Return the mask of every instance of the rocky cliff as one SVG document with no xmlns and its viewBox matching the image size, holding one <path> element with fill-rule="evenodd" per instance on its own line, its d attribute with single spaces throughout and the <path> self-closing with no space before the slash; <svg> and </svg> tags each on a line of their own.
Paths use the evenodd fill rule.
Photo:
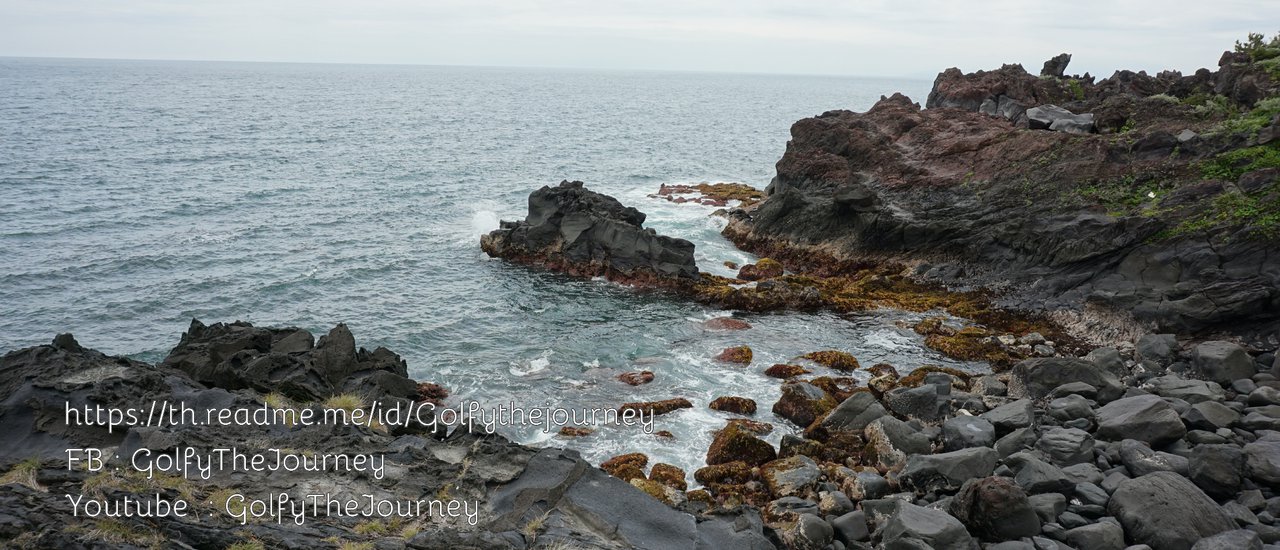
<svg viewBox="0 0 1280 550">
<path fill-rule="evenodd" d="M 800 266 L 852 260 L 902 264 L 920 279 L 998 291 L 1000 305 L 1048 313 L 1092 339 L 1130 338 L 1150 329 L 1191 334 L 1224 330 L 1274 348 L 1280 310 L 1280 157 L 1280 84 L 1274 69 L 1244 53 L 1227 52 L 1217 71 L 1202 70 L 1188 76 L 1166 71 L 1155 76 L 1122 71 L 1095 84 L 1093 77 L 1060 77 L 1066 62 L 1046 63 L 1047 75 L 1033 76 L 1017 65 L 967 75 L 954 68 L 939 74 L 925 108 L 901 95 L 884 98 L 866 112 L 834 111 L 796 122 L 766 199 L 755 208 L 736 210 L 725 234 L 743 248 Z"/>
</svg>

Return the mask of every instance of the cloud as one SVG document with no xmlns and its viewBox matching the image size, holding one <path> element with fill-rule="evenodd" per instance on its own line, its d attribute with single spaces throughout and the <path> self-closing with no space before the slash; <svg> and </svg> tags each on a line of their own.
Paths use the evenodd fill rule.
<svg viewBox="0 0 1280 550">
<path fill-rule="evenodd" d="M 1105 76 L 1116 68 L 1191 70 L 1215 64 L 1220 53 L 1248 32 L 1279 32 L 1280 3 L 1238 0 L 1202 1 L 1031 0 L 975 2 L 927 0 L 841 2 L 824 0 L 798 2 L 709 0 L 529 1 L 477 0 L 253 0 L 196 1 L 121 0 L 0 0 L 0 55 L 331 62 L 514 65 L 900 76 L 929 76 L 950 65 L 972 70 L 1018 61 L 1035 71 L 1041 61 L 1064 50 L 1075 54 L 1071 70 Z"/>
</svg>

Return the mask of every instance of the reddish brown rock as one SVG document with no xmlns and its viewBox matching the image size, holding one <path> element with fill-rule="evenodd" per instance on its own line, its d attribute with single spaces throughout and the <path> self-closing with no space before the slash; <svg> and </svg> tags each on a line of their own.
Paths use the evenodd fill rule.
<svg viewBox="0 0 1280 550">
<path fill-rule="evenodd" d="M 664 430 L 654 432 L 654 436 L 666 439 L 674 439 L 674 435 L 671 431 Z"/>
<path fill-rule="evenodd" d="M 614 476 L 629 482 L 632 479 L 646 479 L 642 469 L 648 464 L 648 456 L 642 453 L 630 453 L 611 458 L 600 464 L 600 469 Z"/>
<path fill-rule="evenodd" d="M 826 392 L 814 385 L 806 382 L 788 382 L 782 385 L 782 395 L 772 408 L 773 412 L 801 427 L 805 427 L 812 423 L 815 419 L 825 414 L 835 407 L 838 403 Z"/>
<path fill-rule="evenodd" d="M 769 443 L 762 440 L 749 432 L 732 424 L 717 432 L 707 453 L 706 461 L 708 465 L 724 464 L 730 462 L 741 461 L 751 466 L 758 466 L 777 458 L 776 451 Z"/>
<path fill-rule="evenodd" d="M 692 403 L 683 398 L 676 398 L 666 400 L 650 402 L 640 402 L 626 403 L 619 407 L 619 411 L 633 410 L 647 414 L 659 415 L 669 413 L 679 409 L 692 408 Z"/>
<path fill-rule="evenodd" d="M 784 273 L 784 269 L 781 263 L 768 258 L 762 258 L 757 263 L 744 265 L 740 270 L 737 278 L 746 281 L 758 281 L 782 276 Z"/>
<path fill-rule="evenodd" d="M 730 363 L 743 364 L 748 364 L 752 362 L 753 353 L 750 347 L 746 346 L 737 346 L 735 347 L 727 348 L 715 357 L 717 361 Z"/>
<path fill-rule="evenodd" d="M 722 396 L 716 398 L 710 403 L 709 407 L 714 410 L 728 412 L 745 415 L 754 415 L 757 409 L 756 401 L 748 398 L 733 396 Z"/>
<path fill-rule="evenodd" d="M 670 464 L 662 463 L 657 463 L 650 469 L 649 479 L 678 490 L 683 491 L 687 489 L 686 473 L 680 468 Z"/>
<path fill-rule="evenodd" d="M 729 419 L 727 425 L 735 425 L 744 430 L 760 435 L 766 435 L 772 432 L 774 428 L 772 424 L 748 419 L 739 418 Z"/>
<path fill-rule="evenodd" d="M 653 380 L 655 376 L 653 372 L 649 371 L 632 371 L 618 375 L 618 379 L 625 383 L 633 386 L 637 386 L 649 383 Z"/>
<path fill-rule="evenodd" d="M 703 485 L 726 484 L 740 484 L 750 482 L 752 475 L 752 467 L 741 461 L 734 461 L 721 464 L 707 466 L 694 471 L 694 479 Z"/>
<path fill-rule="evenodd" d="M 846 352 L 835 350 L 826 350 L 805 354 L 802 358 L 826 367 L 843 372 L 851 372 L 859 368 L 859 363 L 853 355 Z"/>
<path fill-rule="evenodd" d="M 775 364 L 764 371 L 765 376 L 782 379 L 788 379 L 797 376 L 810 373 L 812 372 L 798 365 L 790 364 Z"/>
<path fill-rule="evenodd" d="M 716 317 L 703 322 L 703 326 L 708 329 L 715 330 L 745 330 L 753 327 L 748 323 L 731 317 Z"/>
<path fill-rule="evenodd" d="M 572 437 L 580 437 L 590 435 L 594 431 L 588 428 L 565 426 L 560 429 L 559 433 L 561 436 Z"/>
<path fill-rule="evenodd" d="M 417 393 L 419 402 L 427 402 L 437 406 L 442 406 L 444 401 L 449 395 L 448 390 L 442 386 L 433 383 L 423 382 L 417 384 Z"/>
</svg>

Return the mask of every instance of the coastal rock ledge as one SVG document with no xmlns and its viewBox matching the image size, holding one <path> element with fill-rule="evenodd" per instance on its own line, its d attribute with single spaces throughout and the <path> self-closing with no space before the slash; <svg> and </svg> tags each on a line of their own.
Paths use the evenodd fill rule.
<svg viewBox="0 0 1280 550">
<path fill-rule="evenodd" d="M 490 256 L 587 277 L 602 276 L 617 282 L 659 287 L 682 287 L 697 281 L 700 275 L 694 259 L 694 245 L 687 240 L 658 235 L 654 230 L 643 228 L 645 214 L 608 196 L 588 190 L 581 181 L 563 181 L 556 187 L 545 186 L 529 195 L 528 216 L 522 221 L 502 221 L 500 228 L 481 237 L 481 247 Z"/>
</svg>

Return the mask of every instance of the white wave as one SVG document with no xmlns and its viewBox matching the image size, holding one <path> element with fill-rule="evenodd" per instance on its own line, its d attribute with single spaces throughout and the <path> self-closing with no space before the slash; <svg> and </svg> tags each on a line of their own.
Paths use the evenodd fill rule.
<svg viewBox="0 0 1280 550">
<path fill-rule="evenodd" d="M 530 360 L 526 363 L 512 363 L 509 370 L 513 375 L 520 376 L 527 376 L 547 369 L 550 365 L 550 357 L 554 352 L 551 350 L 544 350 L 540 356 Z"/>
<path fill-rule="evenodd" d="M 486 234 L 500 227 L 500 221 L 498 216 L 495 212 L 487 210 L 473 212 L 472 221 L 472 229 L 474 234 Z"/>
</svg>

